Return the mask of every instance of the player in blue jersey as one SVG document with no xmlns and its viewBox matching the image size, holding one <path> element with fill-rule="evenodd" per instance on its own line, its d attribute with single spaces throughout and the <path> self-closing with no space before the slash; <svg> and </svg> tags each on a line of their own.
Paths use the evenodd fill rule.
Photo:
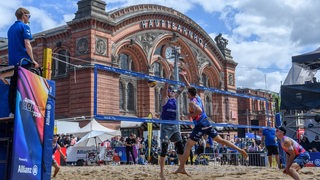
<svg viewBox="0 0 320 180">
<path fill-rule="evenodd" d="M 173 142 L 174 143 L 177 150 L 177 152 L 179 160 L 181 159 L 181 155 L 183 154 L 184 147 L 180 131 L 180 127 L 179 124 L 161 124 L 160 129 L 161 149 L 159 165 L 160 163 L 160 177 L 161 179 L 165 179 L 164 174 L 165 156 L 166 157 L 168 151 L 169 141 Z M 162 106 L 161 119 L 164 120 L 170 120 L 178 122 L 176 110 L 177 110 L 177 103 L 176 99 L 180 95 L 184 88 L 185 87 L 180 87 L 180 89 L 179 90 L 175 90 L 173 86 L 169 86 L 168 84 L 165 84 L 164 90 L 162 94 L 163 99 L 162 100 Z M 181 76 L 185 76 L 182 73 Z"/>
<path fill-rule="evenodd" d="M 188 88 L 188 97 L 190 101 L 189 104 L 189 117 L 191 117 L 195 125 L 191 134 L 188 140 L 187 141 L 186 146 L 184 150 L 184 154 L 182 155 L 179 167 L 174 173 L 177 174 L 179 173 L 184 174 L 191 176 L 186 172 L 185 168 L 185 164 L 189 156 L 190 150 L 202 137 L 205 134 L 209 135 L 213 140 L 223 145 L 225 145 L 236 150 L 241 153 L 244 159 L 246 159 L 248 155 L 247 155 L 246 151 L 238 147 L 229 141 L 224 139 L 219 136 L 217 132 L 211 125 L 204 110 L 204 105 L 201 100 L 200 96 L 197 95 L 197 91 L 195 87 L 190 87 L 190 84 L 184 75 L 184 79 Z"/>
</svg>

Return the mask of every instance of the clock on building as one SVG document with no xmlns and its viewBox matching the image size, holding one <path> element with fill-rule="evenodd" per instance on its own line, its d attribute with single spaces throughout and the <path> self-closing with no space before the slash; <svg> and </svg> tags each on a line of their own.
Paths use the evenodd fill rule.
<svg viewBox="0 0 320 180">
<path fill-rule="evenodd" d="M 167 47 L 165 51 L 165 58 L 169 61 L 174 61 L 174 59 L 173 48 L 171 47 Z"/>
</svg>

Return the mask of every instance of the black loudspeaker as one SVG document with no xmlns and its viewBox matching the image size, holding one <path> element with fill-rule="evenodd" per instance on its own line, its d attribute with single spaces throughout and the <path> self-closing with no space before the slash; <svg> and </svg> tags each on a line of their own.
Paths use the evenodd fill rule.
<svg viewBox="0 0 320 180">
<path fill-rule="evenodd" d="M 314 118 L 316 122 L 320 123 L 320 115 L 318 113 Z"/>
<path fill-rule="evenodd" d="M 259 121 L 257 120 L 251 120 L 251 125 L 254 126 L 259 126 Z M 260 129 L 256 128 L 251 128 L 252 131 L 257 131 Z"/>
<path fill-rule="evenodd" d="M 239 128 L 237 129 L 238 133 L 238 138 L 245 138 L 245 128 Z"/>
</svg>

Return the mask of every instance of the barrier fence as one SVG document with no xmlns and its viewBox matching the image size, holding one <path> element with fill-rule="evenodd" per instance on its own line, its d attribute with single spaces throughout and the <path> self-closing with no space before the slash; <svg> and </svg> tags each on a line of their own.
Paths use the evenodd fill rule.
<svg viewBox="0 0 320 180">
<path fill-rule="evenodd" d="M 267 153 L 263 152 L 260 152 L 248 153 L 248 158 L 244 159 L 241 154 L 237 153 L 233 153 L 226 152 L 228 153 L 203 153 L 197 156 L 195 163 L 196 165 L 200 164 L 205 165 L 211 164 L 219 166 L 226 165 L 234 165 L 239 166 L 237 165 L 252 166 L 262 166 L 266 167 L 268 164 Z"/>
</svg>

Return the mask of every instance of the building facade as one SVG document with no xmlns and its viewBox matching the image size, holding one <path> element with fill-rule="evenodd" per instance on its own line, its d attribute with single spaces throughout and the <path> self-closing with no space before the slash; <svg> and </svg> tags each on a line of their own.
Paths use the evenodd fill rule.
<svg viewBox="0 0 320 180">
<path fill-rule="evenodd" d="M 279 110 L 278 96 L 275 93 L 264 90 L 260 90 L 245 88 L 238 88 L 236 93 L 243 94 L 258 97 L 265 98 L 267 101 L 257 99 L 249 98 L 238 97 L 238 112 L 239 124 L 244 125 L 264 126 L 268 126 L 268 120 L 271 127 L 275 127 L 275 115 Z M 252 132 L 256 130 L 254 129 L 239 129 L 238 132 L 243 135 L 246 132 Z M 263 129 L 257 129 L 257 133 L 261 134 Z M 242 130 L 242 134 L 241 131 Z"/>
<path fill-rule="evenodd" d="M 137 5 L 110 11 L 106 11 L 107 4 L 100 0 L 79 0 L 78 9 L 73 20 L 62 26 L 36 34 L 32 43 L 35 58 L 42 64 L 44 48 L 51 48 L 53 52 L 52 79 L 56 81 L 56 119 L 84 119 L 89 120 L 94 118 L 94 63 L 169 79 L 174 78 L 169 65 L 175 60 L 172 55 L 177 46 L 180 50 L 180 55 L 188 67 L 186 76 L 190 83 L 201 86 L 210 87 L 225 91 L 236 92 L 235 71 L 237 64 L 233 59 L 230 51 L 227 47 L 227 41 L 220 34 L 213 40 L 200 26 L 187 16 L 173 9 L 164 6 L 147 4 Z M 157 83 L 156 87 L 149 87 L 146 80 L 122 74 L 99 70 L 97 81 L 97 110 L 99 114 L 108 115 L 117 115 L 135 117 L 147 117 L 150 112 L 156 117 L 160 112 L 161 93 L 164 83 Z M 238 98 L 200 89 L 199 93 L 204 103 L 206 112 L 211 120 L 217 123 L 225 123 L 238 124 Z M 183 91 L 180 101 L 180 112 L 182 118 L 188 114 L 187 94 Z M 0 49 L 0 59 L 4 65 L 7 61 L 7 48 L 3 45 Z M 102 122 L 107 126 L 113 128 L 119 128 L 120 122 Z"/>
</svg>

